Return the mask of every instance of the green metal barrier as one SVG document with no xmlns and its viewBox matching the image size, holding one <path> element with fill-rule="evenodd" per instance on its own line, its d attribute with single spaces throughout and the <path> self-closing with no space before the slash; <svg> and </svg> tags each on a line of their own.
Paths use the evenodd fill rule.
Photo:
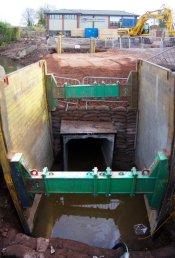
<svg viewBox="0 0 175 258">
<path fill-rule="evenodd" d="M 75 85 L 77 86 L 71 85 L 66 85 L 65 88 L 65 98 L 80 98 L 87 97 L 98 98 L 115 97 L 119 97 L 119 86 L 118 84 L 112 85 L 97 85 L 94 84 L 90 85 Z"/>
<path fill-rule="evenodd" d="M 23 188 L 23 192 L 25 196 L 37 193 L 44 193 L 48 194 L 59 193 L 69 194 L 73 193 L 82 194 L 103 194 L 107 195 L 112 194 L 128 194 L 132 196 L 136 194 L 147 194 L 149 205 L 154 209 L 159 209 L 168 180 L 168 159 L 164 152 L 159 152 L 150 167 L 141 171 L 137 171 L 136 168 L 132 168 L 131 171 L 113 171 L 109 168 L 102 172 L 99 172 L 97 168 L 94 168 L 93 171 L 82 172 L 64 171 L 50 171 L 46 168 L 41 171 L 33 170 L 29 170 L 24 161 L 22 154 L 15 154 L 11 161 L 13 170 L 19 182 L 15 182 L 17 188 Z M 24 206 L 26 204 L 20 196 L 19 197 Z"/>
</svg>

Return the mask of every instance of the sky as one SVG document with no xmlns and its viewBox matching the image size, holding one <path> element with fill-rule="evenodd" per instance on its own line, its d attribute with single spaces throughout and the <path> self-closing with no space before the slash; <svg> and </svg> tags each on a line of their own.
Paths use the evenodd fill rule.
<svg viewBox="0 0 175 258">
<path fill-rule="evenodd" d="M 48 4 L 55 7 L 55 9 L 81 9 L 104 10 L 123 10 L 132 13 L 136 14 L 141 15 L 148 11 L 152 11 L 160 8 L 164 6 L 170 8 L 175 12 L 175 4 L 174 6 L 175 0 L 154 0 L 156 1 L 148 0 L 145 1 L 141 0 L 123 0 L 119 1 L 115 0 L 111 0 L 107 1 L 103 0 L 64 0 L 60 1 L 52 0 L 45 1 L 39 0 L 0 0 L 1 7 L 0 10 L 0 21 L 4 21 L 10 23 L 15 26 L 22 25 L 22 14 L 26 8 L 31 8 L 37 10 L 38 8 Z"/>
</svg>

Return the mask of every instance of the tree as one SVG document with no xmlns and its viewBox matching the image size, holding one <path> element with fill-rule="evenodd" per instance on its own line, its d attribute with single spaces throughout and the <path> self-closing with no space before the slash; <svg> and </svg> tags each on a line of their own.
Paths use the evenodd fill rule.
<svg viewBox="0 0 175 258">
<path fill-rule="evenodd" d="M 43 25 L 45 27 L 46 25 L 45 12 L 47 12 L 54 9 L 55 8 L 47 4 L 44 6 L 39 8 L 37 12 L 36 11 L 36 16 L 38 20 L 38 24 L 41 25 Z"/>
<path fill-rule="evenodd" d="M 34 25 L 35 17 L 36 14 L 34 9 L 30 8 L 26 8 L 24 12 L 23 13 L 23 19 L 24 23 L 28 26 L 32 26 Z"/>
</svg>

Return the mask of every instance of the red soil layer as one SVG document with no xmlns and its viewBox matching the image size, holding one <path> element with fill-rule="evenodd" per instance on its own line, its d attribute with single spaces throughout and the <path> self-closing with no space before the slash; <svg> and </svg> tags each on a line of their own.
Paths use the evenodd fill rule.
<svg viewBox="0 0 175 258">
<path fill-rule="evenodd" d="M 86 76 L 96 76 L 119 77 L 128 77 L 130 71 L 136 70 L 136 66 L 138 58 L 144 59 L 148 59 L 150 57 L 155 53 L 147 51 L 136 50 L 132 51 L 128 50 L 117 50 L 115 51 L 110 51 L 91 54 L 87 53 L 66 54 L 66 53 L 60 55 L 56 54 L 48 55 L 45 58 L 47 63 L 48 71 L 49 73 L 53 73 L 56 75 L 66 77 L 81 79 Z"/>
</svg>

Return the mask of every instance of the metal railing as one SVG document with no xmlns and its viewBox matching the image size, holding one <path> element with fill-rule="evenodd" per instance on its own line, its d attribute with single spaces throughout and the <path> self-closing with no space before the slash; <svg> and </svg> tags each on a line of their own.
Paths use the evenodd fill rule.
<svg viewBox="0 0 175 258">
<path fill-rule="evenodd" d="M 124 84 L 127 82 L 127 78 L 111 77 L 101 77 L 91 76 L 87 76 L 82 79 L 82 83 L 83 85 L 86 84 L 91 84 L 95 83 L 100 84 L 115 84 L 119 82 L 119 83 Z"/>
<path fill-rule="evenodd" d="M 61 100 L 59 98 L 59 103 L 64 103 L 65 105 L 65 111 L 69 111 L 68 110 L 70 106 L 70 105 L 74 105 L 74 106 L 78 107 L 78 102 L 67 101 Z"/>
<path fill-rule="evenodd" d="M 84 98 L 88 99 L 85 104 L 90 101 L 89 98 L 105 98 L 112 97 L 117 98 L 118 102 L 120 100 L 123 102 L 127 102 L 132 96 L 132 86 L 127 84 L 127 78 L 115 77 L 106 77 L 88 76 L 84 77 L 81 83 L 79 79 L 70 78 L 55 76 L 57 83 L 56 92 L 56 98 L 61 99 L 77 99 Z"/>
<path fill-rule="evenodd" d="M 122 36 L 124 37 L 116 37 L 104 39 L 96 39 L 96 48 L 108 49 L 112 48 L 113 49 L 117 48 L 118 49 L 123 49 L 130 48 L 128 49 L 137 48 L 162 48 L 171 47 L 175 46 L 175 38 L 173 37 L 164 37 L 166 38 L 160 37 L 155 37 L 151 36 L 147 37 L 126 37 Z"/>
<path fill-rule="evenodd" d="M 106 104 L 110 104 L 112 103 L 117 104 L 121 103 L 119 104 L 127 104 L 128 102 L 128 100 L 106 100 L 102 99 L 104 100 L 90 99 L 82 99 L 82 102 L 86 103 L 85 104 L 86 111 L 88 109 L 88 105 L 94 103 L 96 104 L 100 102 L 104 104 L 104 103 Z"/>
<path fill-rule="evenodd" d="M 80 80 L 73 78 L 66 77 L 62 77 L 54 75 L 54 76 L 56 79 L 58 87 L 59 85 L 60 87 L 66 85 L 64 84 L 71 85 L 80 85 Z"/>
<path fill-rule="evenodd" d="M 68 85 L 80 85 L 80 81 L 77 79 L 65 77 L 61 77 L 54 75 L 55 78 L 57 83 L 56 94 L 57 98 L 64 98 L 65 96 L 65 86 Z"/>
<path fill-rule="evenodd" d="M 138 48 L 142 49 L 147 48 L 162 48 L 171 47 L 175 46 L 175 38 L 173 37 L 155 37 L 151 36 L 145 37 L 139 36 L 135 37 L 124 36 L 120 37 L 114 37 L 103 39 L 94 39 L 95 48 L 98 49 L 133 49 Z M 68 51 L 79 50 L 82 52 L 89 51 L 90 49 L 91 44 L 90 43 L 91 39 L 89 38 L 75 38 L 61 37 L 61 42 L 62 50 Z M 56 48 L 57 50 L 58 41 L 58 37 L 52 37 L 49 41 L 49 45 Z"/>
</svg>

